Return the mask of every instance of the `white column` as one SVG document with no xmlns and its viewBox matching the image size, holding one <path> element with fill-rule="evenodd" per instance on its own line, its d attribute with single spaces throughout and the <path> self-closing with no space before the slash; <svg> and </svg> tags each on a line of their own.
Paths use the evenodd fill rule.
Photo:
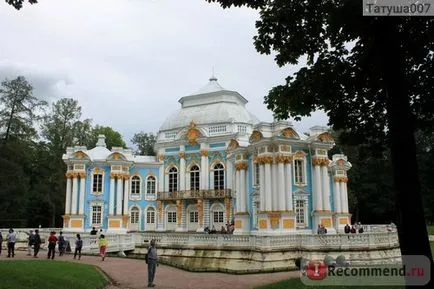
<svg viewBox="0 0 434 289">
<path fill-rule="evenodd" d="M 110 179 L 110 187 L 109 204 L 109 213 L 107 214 L 111 215 L 109 216 L 114 215 L 114 211 L 115 195 L 115 180 L 113 176 L 111 176 Z"/>
<path fill-rule="evenodd" d="M 286 200 L 285 180 L 285 170 L 283 162 L 279 162 L 277 165 L 278 183 L 277 181 L 278 195 L 278 210 L 281 211 L 285 211 L 286 209 L 286 205 L 285 198 Z"/>
<path fill-rule="evenodd" d="M 236 209 L 237 213 L 240 212 L 240 201 L 241 203 L 240 196 L 241 192 L 240 191 L 240 171 L 237 169 L 235 173 L 235 181 L 236 199 Z"/>
<path fill-rule="evenodd" d="M 180 157 L 180 176 L 179 174 L 180 180 L 180 188 L 179 188 L 181 191 L 186 190 L 186 182 L 185 184 L 186 176 L 185 157 L 185 155 L 184 155 Z M 202 171 L 202 168 L 201 169 Z"/>
<path fill-rule="evenodd" d="M 314 165 L 314 188 L 313 188 L 315 203 L 315 210 L 320 211 L 322 210 L 322 198 L 321 181 L 320 170 L 320 166 L 316 165 Z"/>
<path fill-rule="evenodd" d="M 80 186 L 79 203 L 79 210 L 78 214 L 83 215 L 84 211 L 84 207 L 85 201 L 84 202 L 85 194 L 85 175 L 82 175 L 80 178 Z"/>
<path fill-rule="evenodd" d="M 77 214 L 77 206 L 78 188 L 78 180 L 77 176 L 75 176 L 73 177 L 72 190 L 72 199 L 71 210 L 71 214 Z"/>
<path fill-rule="evenodd" d="M 342 210 L 344 213 L 348 213 L 349 209 L 348 208 L 348 197 L 347 188 L 347 184 L 346 182 L 342 182 L 343 193 L 344 203 L 343 201 L 344 205 L 344 206 Z"/>
<path fill-rule="evenodd" d="M 344 212 L 345 204 L 345 199 L 343 185 L 343 181 L 342 183 L 341 181 L 337 183 L 339 189 L 340 197 L 340 207 L 341 211 L 339 212 L 343 213 Z"/>
<path fill-rule="evenodd" d="M 266 198 L 265 205 L 265 210 L 269 212 L 270 211 L 272 211 L 272 204 L 271 200 L 272 196 L 271 197 L 272 192 L 272 188 L 271 183 L 272 182 L 271 175 L 271 167 L 269 163 L 267 163 L 263 166 L 265 166 L 265 200 Z"/>
<path fill-rule="evenodd" d="M 334 209 L 336 213 L 340 213 L 341 211 L 341 202 L 340 198 L 341 196 L 339 182 L 334 181 L 334 190 L 333 194 L 334 198 Z"/>
<path fill-rule="evenodd" d="M 233 183 L 233 163 L 229 160 L 227 160 L 226 163 L 226 169 L 227 167 L 226 174 L 226 184 L 225 184 L 228 189 L 232 189 L 234 188 Z"/>
<path fill-rule="evenodd" d="M 123 215 L 128 215 L 128 209 L 129 191 L 129 178 L 125 180 L 124 192 L 123 201 L 124 199 L 123 208 Z"/>
<path fill-rule="evenodd" d="M 293 203 L 292 184 L 292 167 L 291 163 L 286 163 L 285 166 L 285 187 L 287 195 L 286 208 L 287 211 L 293 211 Z"/>
<path fill-rule="evenodd" d="M 207 175 L 207 170 L 208 172 L 206 165 L 206 161 L 207 157 L 203 155 L 201 157 L 200 177 L 200 189 L 205 190 L 207 189 L 206 179 Z"/>
<path fill-rule="evenodd" d="M 159 178 L 158 182 L 159 186 L 157 189 L 157 191 L 161 192 L 166 191 L 168 191 L 167 186 L 165 189 L 164 182 L 164 175 L 165 177 L 164 170 L 165 170 L 164 165 L 163 165 L 159 167 Z M 143 193 L 146 194 L 146 192 Z"/>
<path fill-rule="evenodd" d="M 272 199 L 272 211 L 277 211 L 278 209 L 278 202 L 279 198 L 277 174 L 277 164 L 272 163 L 274 164 L 271 165 L 272 171 L 272 195 L 271 193 Z"/>
<path fill-rule="evenodd" d="M 117 180 L 117 197 L 116 211 L 116 215 L 121 215 L 122 211 L 122 206 L 123 188 L 123 179 L 121 175 Z"/>
<path fill-rule="evenodd" d="M 265 205 L 266 201 L 265 188 L 265 169 L 264 164 L 260 164 L 259 166 L 260 174 L 259 186 L 260 194 L 260 211 L 262 212 L 266 210 L 266 206 Z"/>
<path fill-rule="evenodd" d="M 327 166 L 321 166 L 321 171 L 322 187 L 323 197 L 322 195 L 323 205 L 323 210 L 328 211 L 330 211 L 330 184 L 329 179 L 328 170 Z"/>
<path fill-rule="evenodd" d="M 240 171 L 240 184 L 241 190 L 240 188 L 241 193 L 240 212 L 245 212 L 247 211 L 246 204 L 247 195 L 246 184 L 246 170 L 242 169 Z"/>
<path fill-rule="evenodd" d="M 71 212 L 71 179 L 68 175 L 67 179 L 66 192 L 65 209 L 65 215 L 69 215 Z"/>
</svg>

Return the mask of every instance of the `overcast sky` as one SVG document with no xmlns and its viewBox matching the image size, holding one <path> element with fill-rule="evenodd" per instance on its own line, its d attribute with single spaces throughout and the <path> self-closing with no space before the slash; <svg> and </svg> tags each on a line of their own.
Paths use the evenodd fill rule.
<svg viewBox="0 0 434 289">
<path fill-rule="evenodd" d="M 78 100 L 83 109 L 83 117 L 93 119 L 93 123 L 112 127 L 122 133 L 126 142 L 138 131 L 156 132 L 169 114 L 180 107 L 179 98 L 197 91 L 208 82 L 213 67 L 218 81 L 224 88 L 237 91 L 248 100 L 247 108 L 262 121 L 272 121 L 272 115 L 263 103 L 263 98 L 272 87 L 284 83 L 286 75 L 298 71 L 297 67 L 278 68 L 271 56 L 260 55 L 254 48 L 252 39 L 256 32 L 254 24 L 258 17 L 258 12 L 245 8 L 222 9 L 218 4 L 210 4 L 203 0 L 43 0 L 37 5 L 26 4 L 19 12 L 0 0 L 0 80 L 23 75 L 33 84 L 37 96 L 45 98 L 51 102 L 63 97 L 70 97 Z M 317 112 L 311 117 L 294 123 L 295 128 L 305 133 L 312 125 L 327 125 L 327 115 Z"/>
</svg>

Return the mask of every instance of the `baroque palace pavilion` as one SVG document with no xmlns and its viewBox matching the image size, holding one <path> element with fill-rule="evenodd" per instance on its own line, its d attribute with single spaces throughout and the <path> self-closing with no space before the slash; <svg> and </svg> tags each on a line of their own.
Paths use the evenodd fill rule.
<svg viewBox="0 0 434 289">
<path fill-rule="evenodd" d="M 237 92 L 225 89 L 219 85 L 215 77 L 211 77 L 208 84 L 198 91 L 179 100 L 181 108 L 172 113 L 160 127 L 155 148 L 156 156 L 136 156 L 131 149 L 114 147 L 110 150 L 106 147 L 104 135 L 100 136 L 95 147 L 91 149 L 82 146 L 68 147 L 62 158 L 67 166 L 67 177 L 64 223 L 64 231 L 88 231 L 93 227 L 109 232 L 144 231 L 204 231 L 205 227 L 220 229 L 228 223 L 233 223 L 235 228 L 234 234 L 262 234 L 313 233 L 320 223 L 331 233 L 341 230 L 349 221 L 347 190 L 347 171 L 352 167 L 344 154 L 334 154 L 330 160 L 328 151 L 334 146 L 334 141 L 326 127 L 315 126 L 306 134 L 298 133 L 288 121 L 261 122 L 246 109 L 247 100 Z"/>
</svg>

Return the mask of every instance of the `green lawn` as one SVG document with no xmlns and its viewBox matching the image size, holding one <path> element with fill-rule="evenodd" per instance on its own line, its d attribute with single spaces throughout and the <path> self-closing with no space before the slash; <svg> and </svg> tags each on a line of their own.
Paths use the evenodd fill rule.
<svg viewBox="0 0 434 289">
<path fill-rule="evenodd" d="M 293 278 L 291 279 L 285 280 L 275 283 L 258 287 L 255 287 L 255 289 L 289 289 L 287 288 L 294 289 L 346 289 L 355 288 L 355 286 L 311 286 L 306 285 L 298 278 Z M 402 286 L 366 286 L 372 288 L 395 289 L 404 289 L 404 287 Z"/>
<path fill-rule="evenodd" d="M 429 235 L 434 235 L 434 225 L 429 225 L 427 226 L 428 232 Z"/>
<path fill-rule="evenodd" d="M 103 288 L 107 283 L 105 279 L 99 271 L 94 266 L 85 264 L 80 264 L 69 262 L 62 262 L 46 260 L 34 260 L 30 261 L 24 260 L 8 260 L 6 261 L 0 261 L 0 270 L 1 274 L 0 287 L 3 289 L 31 289 L 35 288 L 46 289 L 83 289 L 81 288 L 92 289 Z"/>
</svg>

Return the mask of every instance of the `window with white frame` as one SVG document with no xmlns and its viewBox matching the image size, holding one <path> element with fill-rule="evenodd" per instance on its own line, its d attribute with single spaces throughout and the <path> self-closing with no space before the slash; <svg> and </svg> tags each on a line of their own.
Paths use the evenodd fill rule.
<svg viewBox="0 0 434 289">
<path fill-rule="evenodd" d="M 176 223 L 176 212 L 173 211 L 169 211 L 167 214 L 167 222 L 170 223 Z"/>
<path fill-rule="evenodd" d="M 146 193 L 148 196 L 152 196 L 155 195 L 156 191 L 156 178 L 153 176 L 149 176 L 147 179 L 147 188 Z"/>
<path fill-rule="evenodd" d="M 140 196 L 140 187 L 141 183 L 140 178 L 139 176 L 133 176 L 131 180 L 131 196 L 136 198 Z"/>
<path fill-rule="evenodd" d="M 139 209 L 137 207 L 133 207 L 131 210 L 130 215 L 130 223 L 133 224 L 138 224 L 139 222 Z"/>
<path fill-rule="evenodd" d="M 304 184 L 305 182 L 305 173 L 304 160 L 300 159 L 296 159 L 295 161 L 294 159 L 294 172 L 295 184 Z"/>
<path fill-rule="evenodd" d="M 147 224 L 154 224 L 155 222 L 155 209 L 153 207 L 149 207 L 147 210 L 146 221 Z"/>
<path fill-rule="evenodd" d="M 200 188 L 200 173 L 199 168 L 197 165 L 193 165 L 190 170 L 190 190 L 193 190 L 198 191 Z"/>
<path fill-rule="evenodd" d="M 224 189 L 224 168 L 222 164 L 220 163 L 216 163 L 218 164 L 215 164 L 213 169 L 214 171 L 214 190 L 219 190 Z"/>
<path fill-rule="evenodd" d="M 92 219 L 92 225 L 101 225 L 102 221 L 102 205 L 94 204 L 96 205 L 92 205 L 91 217 Z"/>
<path fill-rule="evenodd" d="M 255 163 L 254 168 L 254 185 L 258 186 L 260 183 L 260 165 L 257 163 Z"/>
<path fill-rule="evenodd" d="M 169 192 L 174 192 L 178 191 L 178 171 L 176 167 L 172 167 L 169 171 L 169 187 L 168 185 Z"/>
<path fill-rule="evenodd" d="M 303 200 L 296 200 L 295 206 L 296 220 L 297 226 L 305 226 L 306 224 L 306 218 L 305 214 L 306 212 L 305 201 Z"/>
<path fill-rule="evenodd" d="M 190 212 L 189 216 L 190 218 L 190 223 L 198 223 L 198 213 L 197 211 L 194 211 Z"/>
<path fill-rule="evenodd" d="M 246 133 L 247 131 L 247 126 L 245 125 L 238 125 L 237 128 L 238 128 L 238 132 L 242 133 Z"/>
<path fill-rule="evenodd" d="M 227 128 L 226 125 L 217 125 L 213 126 L 210 126 L 208 130 L 209 132 L 209 134 L 215 134 L 222 133 L 226 132 Z"/>
<path fill-rule="evenodd" d="M 166 132 L 165 134 L 165 138 L 168 139 L 174 139 L 176 137 L 177 133 L 178 132 Z"/>
<path fill-rule="evenodd" d="M 93 176 L 93 182 L 92 191 L 94 194 L 98 194 L 102 193 L 103 175 L 102 173 L 94 173 Z"/>
<path fill-rule="evenodd" d="M 213 214 L 213 219 L 214 223 L 222 223 L 224 222 L 224 218 L 223 211 L 214 211 Z"/>
</svg>

